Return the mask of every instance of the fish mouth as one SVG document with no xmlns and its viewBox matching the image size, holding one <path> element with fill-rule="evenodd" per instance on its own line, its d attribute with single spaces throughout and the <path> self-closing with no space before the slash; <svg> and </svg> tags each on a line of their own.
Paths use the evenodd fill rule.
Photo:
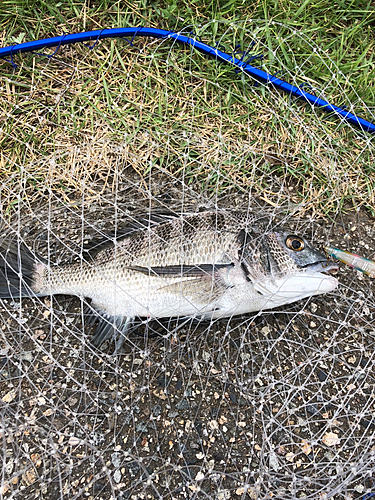
<svg viewBox="0 0 375 500">
<path fill-rule="evenodd" d="M 303 268 L 306 269 L 310 271 L 322 273 L 327 275 L 331 275 L 336 273 L 340 267 L 335 263 L 327 261 L 320 261 L 306 266 Z"/>
</svg>

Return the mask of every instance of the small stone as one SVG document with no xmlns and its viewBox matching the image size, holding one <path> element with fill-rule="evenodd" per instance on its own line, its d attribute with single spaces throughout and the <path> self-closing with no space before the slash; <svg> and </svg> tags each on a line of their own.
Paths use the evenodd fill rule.
<svg viewBox="0 0 375 500">
<path fill-rule="evenodd" d="M 190 484 L 188 487 L 191 491 L 195 493 L 201 490 L 200 489 L 198 486 L 197 486 L 193 484 Z"/>
<path fill-rule="evenodd" d="M 118 484 L 121 480 L 121 471 L 117 469 L 113 474 L 113 480 Z"/>
<path fill-rule="evenodd" d="M 226 490 L 221 490 L 218 492 L 217 499 L 220 500 L 229 500 L 231 496 L 230 493 L 230 491 L 225 489 Z"/>
<path fill-rule="evenodd" d="M 335 460 L 336 458 L 335 454 L 330 451 L 329 451 L 324 454 L 325 459 L 326 458 L 331 462 Z"/>
<path fill-rule="evenodd" d="M 205 476 L 203 472 L 201 471 L 200 471 L 196 474 L 195 479 L 196 481 L 200 481 L 204 479 Z"/>
<path fill-rule="evenodd" d="M 247 493 L 251 500 L 256 500 L 260 497 L 258 495 L 258 492 L 254 487 L 250 487 L 247 489 Z"/>
<path fill-rule="evenodd" d="M 140 421 L 136 427 L 136 431 L 142 433 L 146 433 L 148 430 L 147 425 L 146 423 L 141 421 L 141 423 Z"/>
<path fill-rule="evenodd" d="M 217 430 L 219 427 L 218 422 L 215 420 L 211 420 L 209 423 L 209 427 L 213 430 Z"/>
<path fill-rule="evenodd" d="M 302 440 L 301 446 L 302 444 L 302 450 L 304 454 L 309 455 L 312 451 L 312 449 L 310 445 L 307 440 Z"/>
<path fill-rule="evenodd" d="M 162 409 L 160 405 L 157 404 L 153 406 L 151 411 L 153 416 L 157 417 L 161 415 L 162 411 Z"/>
<path fill-rule="evenodd" d="M 280 467 L 279 464 L 276 453 L 272 451 L 269 455 L 269 467 L 275 471 L 278 471 Z"/>
<path fill-rule="evenodd" d="M 78 438 L 73 436 L 69 438 L 68 444 L 72 446 L 76 446 L 80 444 L 81 440 Z"/>
<path fill-rule="evenodd" d="M 168 412 L 167 416 L 172 419 L 173 419 L 178 416 L 179 413 L 176 411 L 172 411 L 172 410 Z"/>
<path fill-rule="evenodd" d="M 306 411 L 312 415 L 314 415 L 319 414 L 319 410 L 317 405 L 314 403 L 306 406 Z"/>
<path fill-rule="evenodd" d="M 189 409 L 189 404 L 187 400 L 183 399 L 176 404 L 176 409 L 179 410 L 184 410 Z"/>
<path fill-rule="evenodd" d="M 160 375 L 157 379 L 158 385 L 164 388 L 168 387 L 170 383 L 170 379 L 165 375 Z"/>
<path fill-rule="evenodd" d="M 135 462 L 130 462 L 126 464 L 126 467 L 128 471 L 131 478 L 134 479 L 140 470 L 140 466 Z"/>
<path fill-rule="evenodd" d="M 31 469 L 27 471 L 22 475 L 23 480 L 28 486 L 32 484 L 36 481 L 37 476 L 35 470 L 33 469 Z"/>
<path fill-rule="evenodd" d="M 317 375 L 320 381 L 323 382 L 328 378 L 328 374 L 322 370 L 318 370 L 317 373 Z"/>
<path fill-rule="evenodd" d="M 7 463 L 6 463 L 4 468 L 5 472 L 9 475 L 12 473 L 14 465 L 14 461 L 13 458 L 10 458 Z"/>
<path fill-rule="evenodd" d="M 208 361 L 210 360 L 211 356 L 209 352 L 205 351 L 203 351 L 202 354 L 202 359 L 207 362 Z"/>
<path fill-rule="evenodd" d="M 293 462 L 294 460 L 295 454 L 291 452 L 290 452 L 285 455 L 285 459 L 290 462 Z"/>
<path fill-rule="evenodd" d="M 22 353 L 20 357 L 23 360 L 30 362 L 34 359 L 34 355 L 32 351 L 27 351 L 23 353 Z"/>
<path fill-rule="evenodd" d="M 167 399 L 167 395 L 162 391 L 164 390 L 154 390 L 153 393 L 155 396 L 163 400 L 166 400 Z"/>
<path fill-rule="evenodd" d="M 10 489 L 8 484 L 5 483 L 0 485 L 0 495 L 5 495 L 9 490 Z"/>
<path fill-rule="evenodd" d="M 112 463 L 115 468 L 119 468 L 121 464 L 121 453 L 116 452 L 111 454 L 111 459 Z"/>
<path fill-rule="evenodd" d="M 8 403 L 14 400 L 16 393 L 15 389 L 13 389 L 7 393 L 2 397 L 2 401 Z"/>
<path fill-rule="evenodd" d="M 340 443 L 340 439 L 337 434 L 333 432 L 328 432 L 330 433 L 326 433 L 323 437 L 323 443 L 330 447 L 333 446 L 337 445 Z"/>
</svg>

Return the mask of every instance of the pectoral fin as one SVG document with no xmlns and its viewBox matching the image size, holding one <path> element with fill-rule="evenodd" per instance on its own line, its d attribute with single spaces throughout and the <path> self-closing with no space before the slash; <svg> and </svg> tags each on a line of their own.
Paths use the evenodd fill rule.
<svg viewBox="0 0 375 500">
<path fill-rule="evenodd" d="M 199 308 L 204 307 L 215 302 L 224 294 L 228 287 L 220 278 L 219 276 L 209 277 L 205 276 L 205 277 L 185 279 L 159 288 L 159 290 L 181 296 L 194 304 Z"/>
</svg>

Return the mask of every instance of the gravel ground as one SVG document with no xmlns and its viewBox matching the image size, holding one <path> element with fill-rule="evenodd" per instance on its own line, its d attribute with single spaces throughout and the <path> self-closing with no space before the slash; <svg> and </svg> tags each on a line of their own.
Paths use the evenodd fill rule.
<svg viewBox="0 0 375 500">
<path fill-rule="evenodd" d="M 170 321 L 139 323 L 129 337 L 120 356 L 112 356 L 113 344 L 96 350 L 90 343 L 92 329 L 84 325 L 81 300 L 69 297 L 24 299 L 20 302 L 1 300 L 2 333 L 0 347 L 0 432 L 2 436 L 3 471 L 0 498 L 34 499 L 193 499 L 357 499 L 375 492 L 374 283 L 371 279 L 343 265 L 339 272 L 340 287 L 331 294 L 299 302 L 275 311 L 212 322 Z M 117 210 L 130 194 L 126 191 L 117 198 L 116 214 L 112 203 L 55 209 L 48 230 L 43 227 L 43 207 L 22 225 L 22 236 L 42 254 L 49 245 L 52 258 L 68 259 L 69 252 L 62 242 L 69 242 L 70 250 L 80 249 L 82 234 L 85 242 L 112 229 L 114 216 L 119 227 L 131 212 L 133 205 L 127 201 L 126 211 Z M 297 220 L 296 229 L 313 238 L 317 246 L 327 242 L 374 258 L 375 244 L 374 222 L 366 213 L 358 211 L 328 224 L 324 221 Z M 179 186 L 169 186 L 170 197 Z"/>
</svg>

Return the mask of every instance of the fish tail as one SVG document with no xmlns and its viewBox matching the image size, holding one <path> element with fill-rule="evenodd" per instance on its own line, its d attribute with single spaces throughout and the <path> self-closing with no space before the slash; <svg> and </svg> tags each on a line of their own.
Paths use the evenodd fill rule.
<svg viewBox="0 0 375 500">
<path fill-rule="evenodd" d="M 42 274 L 45 267 L 43 260 L 32 252 L 22 242 L 2 241 L 0 244 L 0 298 L 13 298 L 28 297 L 38 295 L 44 295 L 40 293 L 40 286 Z"/>
</svg>

